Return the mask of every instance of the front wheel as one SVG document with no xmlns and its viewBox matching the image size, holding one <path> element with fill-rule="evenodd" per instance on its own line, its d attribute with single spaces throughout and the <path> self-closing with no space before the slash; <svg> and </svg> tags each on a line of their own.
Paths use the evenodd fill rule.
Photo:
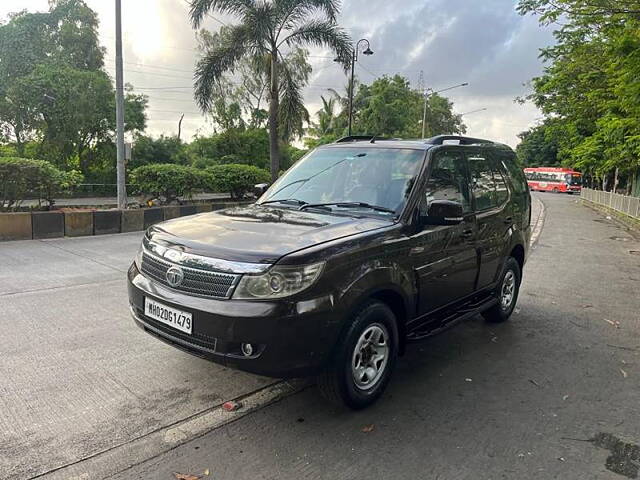
<svg viewBox="0 0 640 480">
<path fill-rule="evenodd" d="M 353 409 L 362 409 L 372 404 L 381 396 L 389 381 L 396 362 L 398 350 L 398 332 L 395 315 L 387 305 L 378 301 L 370 301 L 357 312 L 335 352 L 334 357 L 326 370 L 318 377 L 318 386 L 322 395 L 332 403 L 345 405 Z"/>
<path fill-rule="evenodd" d="M 517 301 L 521 279 L 521 270 L 519 264 L 515 258 L 509 257 L 505 263 L 500 282 L 496 294 L 498 303 L 494 306 L 482 313 L 486 320 L 493 323 L 499 323 L 508 320 L 514 309 Z"/>
</svg>

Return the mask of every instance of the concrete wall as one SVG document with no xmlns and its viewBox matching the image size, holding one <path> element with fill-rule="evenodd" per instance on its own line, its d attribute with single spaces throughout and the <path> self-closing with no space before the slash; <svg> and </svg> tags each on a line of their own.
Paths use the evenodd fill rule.
<svg viewBox="0 0 640 480">
<path fill-rule="evenodd" d="M 245 205 L 252 202 L 226 202 L 206 203 L 194 205 L 157 207 L 145 209 L 125 210 L 87 210 L 32 212 L 0 213 L 0 241 L 51 238 L 66 236 L 80 236 L 130 232 L 143 230 L 154 224 L 164 220 L 241 205 Z"/>
</svg>

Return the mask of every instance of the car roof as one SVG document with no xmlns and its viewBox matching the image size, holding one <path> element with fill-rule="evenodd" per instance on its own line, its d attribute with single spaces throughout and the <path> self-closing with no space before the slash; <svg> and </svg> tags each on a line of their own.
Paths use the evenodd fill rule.
<svg viewBox="0 0 640 480">
<path fill-rule="evenodd" d="M 488 140 L 456 135 L 440 135 L 425 139 L 408 139 L 386 138 L 368 135 L 356 135 L 344 137 L 338 140 L 334 143 L 324 145 L 321 147 L 339 148 L 344 147 L 348 147 L 356 145 L 360 146 L 390 148 L 408 148 L 420 150 L 428 150 L 436 146 L 446 145 L 451 146 L 477 146 L 494 147 L 511 150 L 510 146 Z"/>
</svg>

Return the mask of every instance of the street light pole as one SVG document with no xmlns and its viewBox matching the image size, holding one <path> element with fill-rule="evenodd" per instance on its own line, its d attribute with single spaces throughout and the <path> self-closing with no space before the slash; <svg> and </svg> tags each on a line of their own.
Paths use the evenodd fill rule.
<svg viewBox="0 0 640 480">
<path fill-rule="evenodd" d="M 422 123 L 422 137 L 420 138 L 425 138 L 426 132 L 426 124 L 427 104 L 428 98 L 432 95 L 453 89 L 461 87 L 468 86 L 468 81 L 460 84 L 449 87 L 436 91 L 434 91 L 430 88 L 425 90 L 423 94 L 424 96 L 423 120 Z M 428 92 L 431 91 L 430 95 Z"/>
<path fill-rule="evenodd" d="M 126 209 L 127 205 L 126 183 L 125 162 L 124 127 L 124 93 L 123 70 L 122 45 L 121 6 L 121 0 L 115 0 L 116 16 L 116 132 L 117 140 L 116 144 L 117 148 L 117 176 L 116 180 L 117 184 L 117 204 L 119 209 Z"/>
<path fill-rule="evenodd" d="M 486 108 L 481 108 L 479 109 L 478 109 L 466 112 L 459 114 L 460 117 L 480 112 L 485 111 L 488 109 Z"/>
<path fill-rule="evenodd" d="M 368 56 L 374 53 L 370 48 L 370 44 L 368 40 L 363 38 L 358 41 L 353 51 L 351 66 L 351 73 L 349 89 L 349 114 L 348 131 L 348 135 L 351 136 L 352 134 L 353 108 L 353 99 L 354 79 L 355 63 L 357 60 L 359 50 L 359 46 L 361 42 L 366 42 L 367 47 L 362 53 Z"/>
</svg>

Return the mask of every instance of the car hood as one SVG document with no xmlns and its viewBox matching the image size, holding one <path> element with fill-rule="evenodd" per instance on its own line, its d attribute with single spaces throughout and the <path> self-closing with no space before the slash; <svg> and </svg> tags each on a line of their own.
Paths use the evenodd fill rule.
<svg viewBox="0 0 640 480">
<path fill-rule="evenodd" d="M 151 227 L 149 234 L 154 241 L 177 248 L 189 253 L 232 261 L 258 263 L 274 263 L 284 255 L 329 241 L 392 225 L 392 221 L 369 217 L 343 216 L 254 205 L 250 205 L 170 220 Z"/>
</svg>

